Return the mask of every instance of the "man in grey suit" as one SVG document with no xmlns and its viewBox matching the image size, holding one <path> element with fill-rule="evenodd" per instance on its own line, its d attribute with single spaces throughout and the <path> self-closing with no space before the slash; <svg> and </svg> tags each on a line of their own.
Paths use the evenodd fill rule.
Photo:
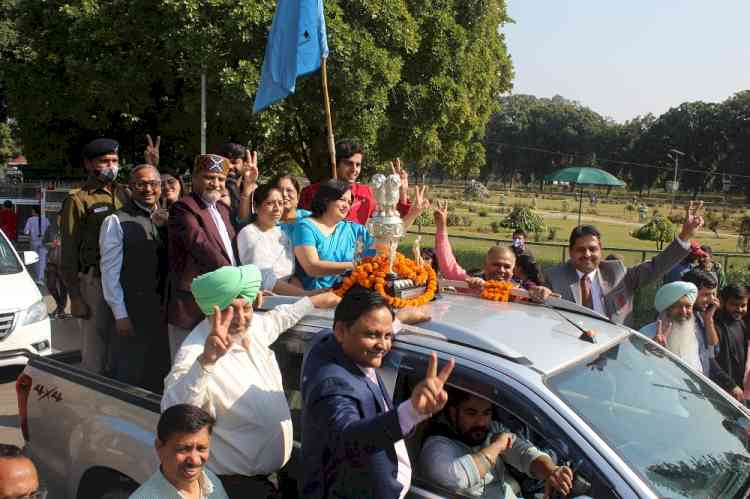
<svg viewBox="0 0 750 499">
<path fill-rule="evenodd" d="M 651 260 L 632 267 L 628 268 L 619 260 L 603 260 L 601 235 L 597 229 L 590 225 L 579 226 L 573 229 L 569 242 L 569 251 L 570 259 L 566 263 L 548 269 L 545 273 L 546 284 L 552 291 L 561 295 L 565 299 L 587 307 L 606 316 L 616 323 L 632 326 L 631 317 L 633 306 L 633 299 L 636 289 L 658 280 L 689 253 L 691 240 L 703 224 L 703 219 L 699 213 L 703 205 L 702 201 L 695 205 L 691 202 L 687 209 L 686 220 L 678 237 L 665 249 Z"/>
</svg>

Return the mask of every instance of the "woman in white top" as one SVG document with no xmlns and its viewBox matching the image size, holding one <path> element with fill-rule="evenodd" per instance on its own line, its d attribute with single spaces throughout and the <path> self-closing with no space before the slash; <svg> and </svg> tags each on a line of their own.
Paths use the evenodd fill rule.
<svg viewBox="0 0 750 499">
<path fill-rule="evenodd" d="M 253 201 L 255 210 L 255 217 L 254 221 L 242 229 L 237 237 L 237 243 L 241 264 L 254 264 L 261 270 L 262 276 L 261 288 L 282 295 L 300 296 L 309 294 L 298 283 L 297 279 L 293 279 L 295 261 L 291 240 L 278 224 L 281 218 L 284 208 L 284 200 L 281 190 L 274 185 L 266 184 L 256 190 Z"/>
</svg>

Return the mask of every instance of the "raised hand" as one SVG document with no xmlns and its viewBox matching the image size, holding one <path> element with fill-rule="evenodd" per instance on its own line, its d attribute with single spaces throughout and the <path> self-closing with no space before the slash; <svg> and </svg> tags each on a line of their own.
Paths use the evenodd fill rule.
<svg viewBox="0 0 750 499">
<path fill-rule="evenodd" d="M 425 194 L 429 186 L 425 185 L 423 186 L 416 186 L 415 191 L 415 198 L 414 202 L 410 205 L 410 212 L 416 216 L 418 216 L 424 211 L 430 209 L 431 205 L 430 201 Z"/>
<path fill-rule="evenodd" d="M 452 372 L 456 362 L 452 359 L 438 373 L 437 368 L 438 363 L 436 354 L 432 352 L 425 379 L 418 384 L 413 391 L 410 398 L 412 405 L 417 412 L 423 415 L 430 415 L 441 410 L 447 402 L 448 398 L 448 394 L 444 389 L 444 385 Z"/>
<path fill-rule="evenodd" d="M 244 162 L 242 176 L 242 190 L 244 195 L 249 195 L 254 191 L 257 186 L 257 181 L 259 177 L 259 170 L 257 160 L 257 152 L 248 150 L 244 159 Z"/>
<path fill-rule="evenodd" d="M 655 341 L 664 347 L 668 346 L 667 345 L 667 337 L 671 334 L 672 326 L 671 321 L 666 327 L 661 320 L 657 320 L 656 327 L 656 333 L 654 338 L 654 342 Z"/>
<path fill-rule="evenodd" d="M 218 306 L 214 305 L 214 312 L 211 318 L 211 331 L 204 344 L 204 350 L 199 359 L 200 362 L 204 367 L 213 365 L 231 349 L 232 343 L 229 332 L 231 322 L 234 315 L 234 310 L 232 306 L 227 307 L 224 311 L 220 311 Z"/>
<path fill-rule="evenodd" d="M 149 133 L 146 136 L 147 142 L 147 146 L 144 152 L 144 157 L 145 163 L 154 166 L 158 167 L 160 158 L 160 136 L 157 136 L 156 142 L 154 143 Z"/>
<path fill-rule="evenodd" d="M 437 228 L 441 226 L 445 228 L 447 227 L 448 209 L 448 204 L 447 200 L 437 200 L 434 209 L 434 219 Z"/>
<path fill-rule="evenodd" d="M 704 219 L 700 213 L 703 208 L 703 201 L 695 202 L 691 200 L 686 210 L 686 217 L 679 236 L 681 240 L 688 241 L 696 236 L 698 231 L 704 224 Z"/>
<path fill-rule="evenodd" d="M 401 182 L 399 190 L 399 201 L 405 204 L 408 200 L 408 186 L 409 188 L 408 172 L 401 165 L 400 159 L 396 158 L 395 160 L 391 162 L 392 173 L 399 176 Z"/>
</svg>

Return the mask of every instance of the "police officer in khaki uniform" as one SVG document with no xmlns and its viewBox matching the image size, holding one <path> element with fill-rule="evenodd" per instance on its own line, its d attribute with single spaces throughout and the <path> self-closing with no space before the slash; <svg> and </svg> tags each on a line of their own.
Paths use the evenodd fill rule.
<svg viewBox="0 0 750 499">
<path fill-rule="evenodd" d="M 128 198 L 127 190 L 115 182 L 119 166 L 118 143 L 111 139 L 101 138 L 88 143 L 83 150 L 83 159 L 88 178 L 82 187 L 71 191 L 63 203 L 61 227 L 61 273 L 70 295 L 72 314 L 80 319 L 82 335 L 82 366 L 101 375 L 106 367 L 108 355 L 107 348 L 108 340 L 114 330 L 114 320 L 112 313 L 103 296 L 99 266 L 100 262 L 99 240 L 100 228 L 104 219 L 123 207 Z"/>
</svg>

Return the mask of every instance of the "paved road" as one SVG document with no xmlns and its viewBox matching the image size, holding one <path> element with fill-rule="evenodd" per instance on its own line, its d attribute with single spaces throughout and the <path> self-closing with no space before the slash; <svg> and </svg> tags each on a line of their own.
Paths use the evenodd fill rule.
<svg viewBox="0 0 750 499">
<path fill-rule="evenodd" d="M 20 431 L 17 402 L 15 390 L 15 380 L 23 366 L 0 368 L 0 442 L 23 445 L 23 439 Z M 52 346 L 55 351 L 75 350 L 80 348 L 77 320 L 73 319 L 52 320 Z M 48 310 L 54 309 L 54 301 L 47 295 Z"/>
</svg>

